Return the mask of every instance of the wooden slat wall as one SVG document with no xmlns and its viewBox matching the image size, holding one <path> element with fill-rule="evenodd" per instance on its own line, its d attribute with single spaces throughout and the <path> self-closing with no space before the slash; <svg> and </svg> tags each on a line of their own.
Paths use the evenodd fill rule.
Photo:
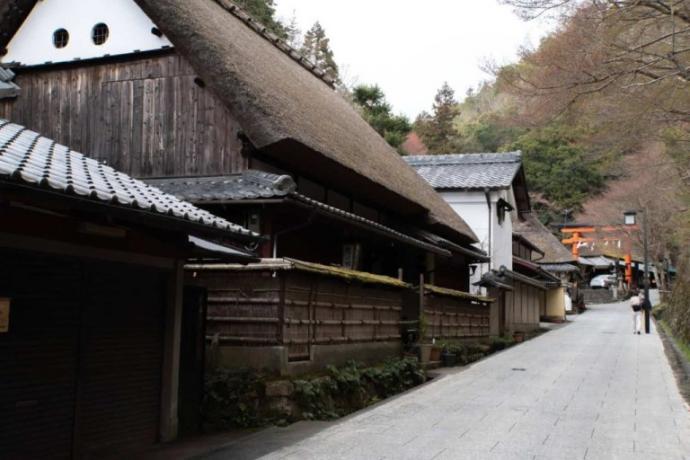
<svg viewBox="0 0 690 460">
<path fill-rule="evenodd" d="M 280 277 L 272 277 L 270 272 L 249 272 L 243 273 L 207 272 L 199 274 L 199 280 L 208 292 L 207 321 L 207 336 L 211 337 L 218 336 L 223 343 L 242 345 L 273 345 L 279 343 L 281 335 L 280 307 L 282 294 Z"/>
<path fill-rule="evenodd" d="M 0 297 L 12 298 L 9 331 L 0 335 L 0 435 L 0 459 L 69 459 L 72 453 L 72 435 L 76 397 L 81 299 L 81 266 L 77 261 L 51 257 L 28 257 L 26 252 L 0 250 L 0 281 Z"/>
<path fill-rule="evenodd" d="M 403 290 L 386 288 L 382 286 L 347 282 L 342 279 L 296 272 L 286 273 L 285 302 L 285 343 L 288 347 L 289 360 L 309 359 L 311 345 L 320 345 L 400 340 L 400 324 Z"/>
<path fill-rule="evenodd" d="M 371 284 L 351 283 L 339 278 L 293 271 L 281 271 L 274 276 L 269 272 L 198 272 L 197 282 L 208 289 L 208 311 L 207 334 L 210 339 L 216 336 L 222 344 L 245 346 L 266 346 L 274 344 L 287 345 L 289 360 L 296 361 L 310 359 L 312 345 L 340 344 L 400 340 L 401 307 L 404 290 Z"/>
<path fill-rule="evenodd" d="M 183 58 L 172 52 L 166 55 L 59 69 L 24 70 L 15 79 L 22 89 L 21 97 L 0 101 L 0 117 L 22 124 L 77 151 L 107 162 L 115 168 L 138 177 L 229 174 L 247 169 L 248 163 L 241 151 L 242 145 L 238 137 L 240 127 L 228 109 L 207 89 L 195 84 L 195 72 Z"/>
<path fill-rule="evenodd" d="M 83 316 L 86 333 L 82 335 L 79 398 L 77 409 L 78 419 L 75 450 L 84 458 L 100 458 L 116 451 L 120 452 L 135 451 L 148 448 L 157 442 L 161 399 L 161 371 L 163 360 L 163 325 L 165 294 L 165 276 L 157 271 L 121 265 L 87 264 L 85 299 L 88 304 Z"/>
<path fill-rule="evenodd" d="M 513 284 L 513 291 L 506 294 L 506 329 L 513 331 L 517 330 L 522 331 L 534 330 L 539 327 L 540 314 L 545 302 L 545 292 L 533 286 L 528 285 L 516 280 Z"/>
<path fill-rule="evenodd" d="M 490 310 L 489 305 L 474 303 L 467 299 L 430 293 L 425 293 L 423 310 L 427 324 L 427 328 L 425 336 L 426 340 L 437 339 L 459 339 L 489 337 L 490 333 Z"/>
<path fill-rule="evenodd" d="M 161 371 L 163 347 L 163 305 L 165 292 L 162 274 L 148 269 L 19 251 L 0 249 L 0 260 L 8 263 L 0 264 L 0 297 L 12 297 L 10 330 L 0 336 L 0 459 L 39 459 L 98 458 L 116 453 L 123 458 L 126 451 L 149 448 L 157 442 L 161 395 Z"/>
</svg>

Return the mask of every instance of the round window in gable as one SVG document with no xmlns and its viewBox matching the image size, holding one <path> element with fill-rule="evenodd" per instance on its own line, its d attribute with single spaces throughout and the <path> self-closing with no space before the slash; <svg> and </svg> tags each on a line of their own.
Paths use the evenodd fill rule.
<svg viewBox="0 0 690 460">
<path fill-rule="evenodd" d="M 105 43 L 109 36 L 109 29 L 107 25 L 103 23 L 99 23 L 93 27 L 92 34 L 92 39 L 95 45 L 101 45 Z"/>
<path fill-rule="evenodd" d="M 69 41 L 69 34 L 67 30 L 63 28 L 56 30 L 53 34 L 53 43 L 56 48 L 62 48 L 66 47 Z"/>
</svg>

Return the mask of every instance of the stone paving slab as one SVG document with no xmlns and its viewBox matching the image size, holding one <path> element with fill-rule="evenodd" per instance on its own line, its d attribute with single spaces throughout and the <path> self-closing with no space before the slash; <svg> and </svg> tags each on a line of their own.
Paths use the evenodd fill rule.
<svg viewBox="0 0 690 460">
<path fill-rule="evenodd" d="M 477 363 L 463 371 L 449 374 L 426 385 L 337 422 L 322 425 L 317 431 L 310 424 L 299 424 L 283 429 L 274 428 L 204 457 L 209 460 L 224 459 L 403 459 L 426 460 L 457 459 L 653 459 L 690 460 L 690 411 L 680 394 L 655 329 L 651 335 L 632 335 L 629 307 L 620 303 L 595 306 L 569 324 Z"/>
</svg>

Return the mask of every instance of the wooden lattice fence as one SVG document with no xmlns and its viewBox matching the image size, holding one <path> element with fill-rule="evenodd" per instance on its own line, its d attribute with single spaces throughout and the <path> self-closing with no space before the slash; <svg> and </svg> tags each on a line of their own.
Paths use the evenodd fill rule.
<svg viewBox="0 0 690 460">
<path fill-rule="evenodd" d="M 425 285 L 421 297 L 423 304 L 422 312 L 426 325 L 424 333 L 426 341 L 443 339 L 447 340 L 489 337 L 490 333 L 490 305 L 492 299 L 472 295 L 458 291 Z"/>
<path fill-rule="evenodd" d="M 403 296 L 410 286 L 396 279 L 295 261 L 283 261 L 279 263 L 245 266 L 210 265 L 190 268 L 195 270 L 196 282 L 205 286 L 208 291 L 207 337 L 225 344 L 240 346 L 258 346 L 283 345 L 288 348 L 288 358 L 292 361 L 309 360 L 312 345 L 343 344 L 386 341 L 399 341 L 401 337 L 401 315 Z"/>
</svg>

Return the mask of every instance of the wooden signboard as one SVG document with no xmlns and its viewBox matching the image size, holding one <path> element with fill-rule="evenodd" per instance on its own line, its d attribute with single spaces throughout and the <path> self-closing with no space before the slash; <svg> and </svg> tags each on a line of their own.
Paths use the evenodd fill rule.
<svg viewBox="0 0 690 460">
<path fill-rule="evenodd" d="M 0 298 L 0 333 L 7 333 L 9 330 L 10 304 L 10 298 Z"/>
</svg>

